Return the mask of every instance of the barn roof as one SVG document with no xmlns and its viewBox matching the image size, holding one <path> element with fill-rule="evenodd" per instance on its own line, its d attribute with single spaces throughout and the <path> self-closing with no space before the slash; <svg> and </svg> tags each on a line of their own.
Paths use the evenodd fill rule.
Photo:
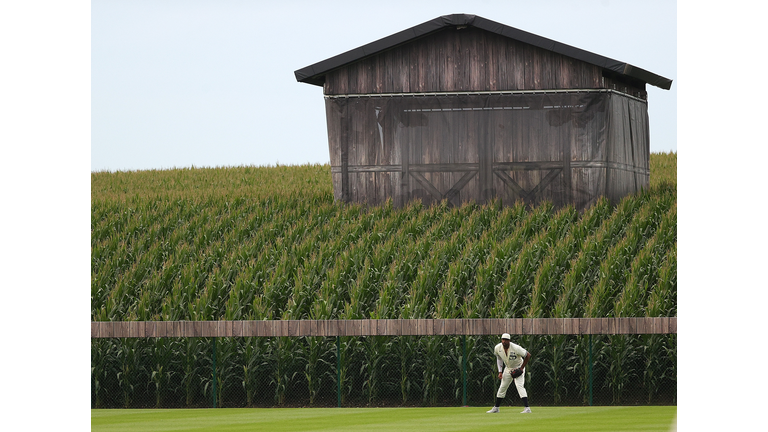
<svg viewBox="0 0 768 432">
<path fill-rule="evenodd" d="M 663 89 L 670 89 L 672 80 L 627 63 L 616 60 L 549 39 L 475 15 L 461 14 L 451 14 L 442 16 L 359 47 L 295 71 L 296 81 L 322 86 L 325 81 L 325 74 L 332 70 L 345 65 L 379 53 L 386 50 L 451 26 L 471 26 L 504 36 L 525 43 L 595 65 L 622 75 L 634 78 Z"/>
</svg>

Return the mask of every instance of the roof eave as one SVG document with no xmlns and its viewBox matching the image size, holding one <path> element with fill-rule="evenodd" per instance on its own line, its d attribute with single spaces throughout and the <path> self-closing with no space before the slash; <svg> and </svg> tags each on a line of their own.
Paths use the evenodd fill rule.
<svg viewBox="0 0 768 432">
<path fill-rule="evenodd" d="M 428 34 L 453 26 L 461 25 L 472 26 L 579 60 L 596 65 L 605 69 L 640 80 L 666 90 L 670 90 L 672 80 L 626 63 L 603 56 L 518 29 L 476 15 L 460 14 L 453 14 L 439 17 L 316 63 L 295 71 L 297 81 L 320 86 L 324 84 L 326 74 L 332 70 L 392 48 Z"/>
</svg>

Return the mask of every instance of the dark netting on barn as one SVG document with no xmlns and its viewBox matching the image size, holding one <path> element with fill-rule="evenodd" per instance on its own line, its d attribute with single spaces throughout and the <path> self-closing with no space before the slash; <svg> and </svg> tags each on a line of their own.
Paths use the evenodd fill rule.
<svg viewBox="0 0 768 432">
<path fill-rule="evenodd" d="M 380 205 L 390 197 L 399 206 L 416 199 L 428 204 L 445 200 L 454 205 L 471 201 L 482 203 L 495 198 L 508 205 L 520 200 L 533 204 L 548 200 L 558 207 L 570 204 L 581 210 L 603 195 L 614 201 L 649 185 L 649 132 L 646 102 L 617 92 L 599 91 L 494 94 L 456 94 L 347 97 L 326 97 L 326 109 L 335 199 Z"/>
</svg>

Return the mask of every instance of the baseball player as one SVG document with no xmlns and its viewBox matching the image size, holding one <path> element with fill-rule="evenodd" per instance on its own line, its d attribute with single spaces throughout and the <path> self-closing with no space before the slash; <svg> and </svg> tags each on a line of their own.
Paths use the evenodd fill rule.
<svg viewBox="0 0 768 432">
<path fill-rule="evenodd" d="M 528 363 L 531 357 L 530 353 L 520 346 L 510 342 L 510 334 L 504 333 L 501 337 L 501 342 L 495 346 L 494 351 L 497 361 L 497 365 L 499 372 L 498 378 L 502 381 L 497 394 L 495 406 L 486 413 L 498 413 L 500 404 L 504 398 L 508 388 L 513 380 L 514 381 L 518 392 L 526 408 L 520 413 L 531 413 L 528 402 L 527 393 L 524 387 L 525 371 L 525 367 Z"/>
</svg>

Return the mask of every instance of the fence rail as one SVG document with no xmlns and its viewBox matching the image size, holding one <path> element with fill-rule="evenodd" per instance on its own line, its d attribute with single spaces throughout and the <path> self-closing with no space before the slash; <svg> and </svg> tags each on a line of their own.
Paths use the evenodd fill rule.
<svg viewBox="0 0 768 432">
<path fill-rule="evenodd" d="M 498 335 L 505 332 L 514 335 L 540 335 L 677 334 L 677 317 L 623 317 L 619 318 L 532 318 L 484 319 L 393 319 L 371 320 L 274 320 L 252 321 L 116 321 L 91 322 L 91 338 L 195 337 L 292 337 L 315 336 L 325 337 L 338 336 L 397 336 L 418 335 L 429 336 L 452 335 Z"/>
</svg>

